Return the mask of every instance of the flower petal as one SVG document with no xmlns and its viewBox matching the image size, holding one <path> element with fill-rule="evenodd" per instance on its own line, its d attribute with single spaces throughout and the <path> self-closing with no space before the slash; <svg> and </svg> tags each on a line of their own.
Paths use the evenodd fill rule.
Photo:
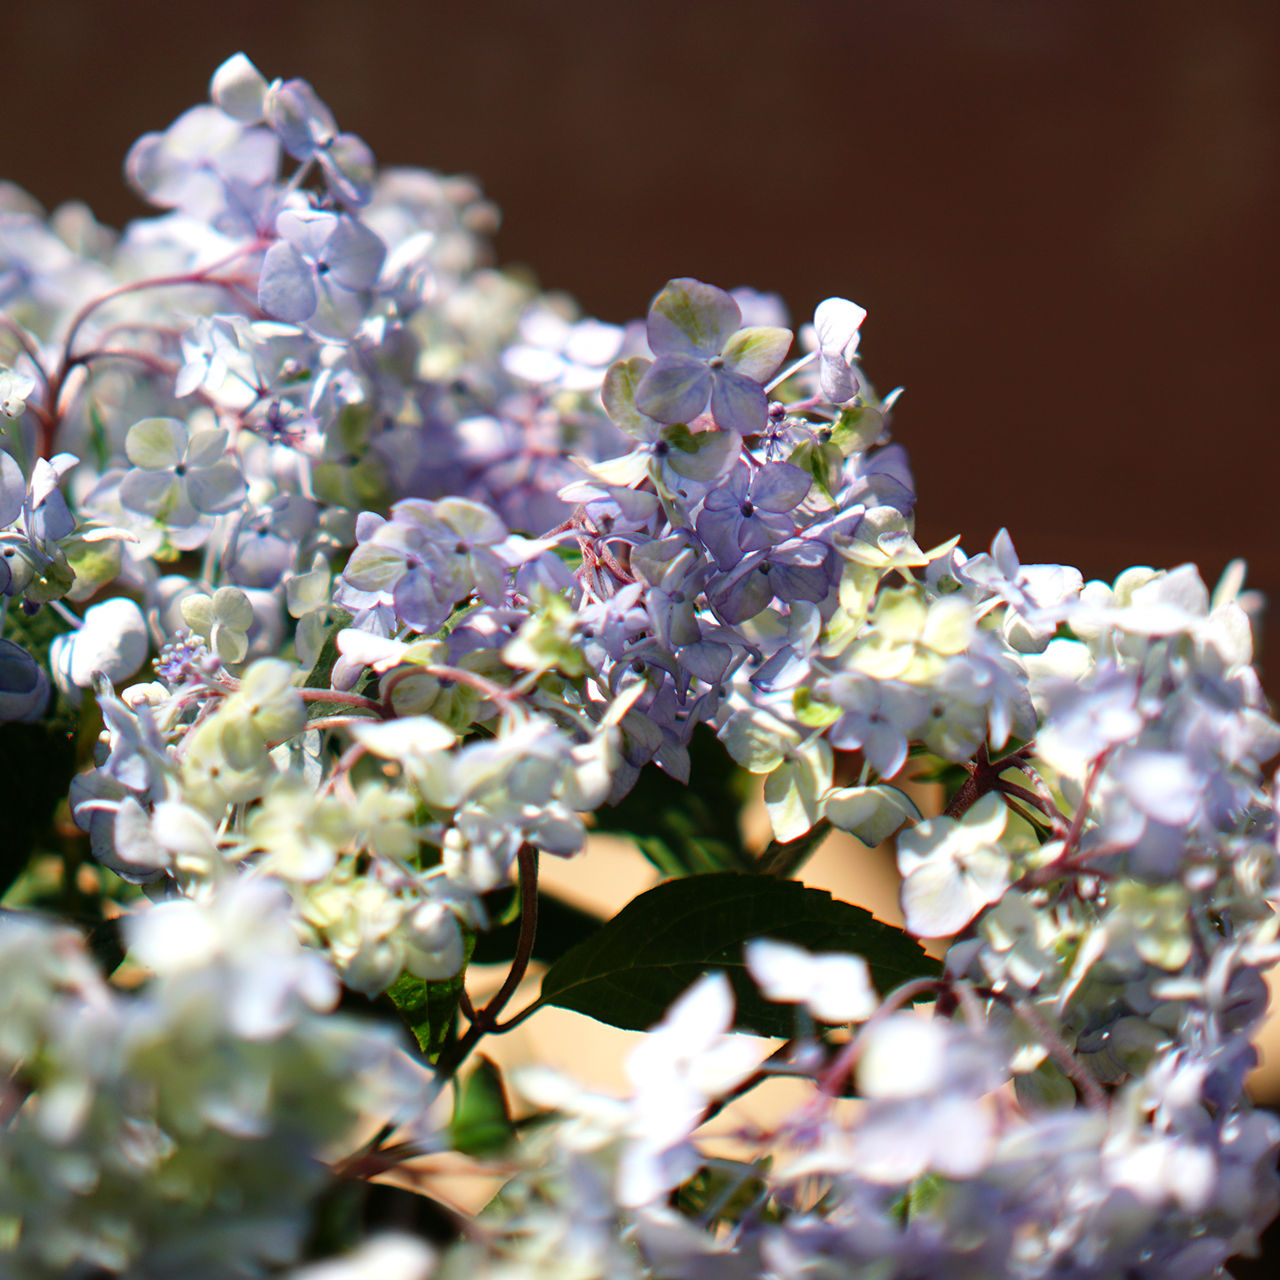
<svg viewBox="0 0 1280 1280">
<path fill-rule="evenodd" d="M 772 326 L 754 326 L 740 330 L 731 337 L 722 350 L 725 367 L 762 384 L 770 379 L 781 365 L 793 340 L 792 332 L 784 328 Z"/>
<path fill-rule="evenodd" d="M 233 463 L 228 460 L 218 463 L 214 466 L 192 471 L 187 478 L 187 492 L 192 506 L 203 514 L 220 514 L 233 510 L 243 501 L 246 491 L 245 481 Z"/>
<path fill-rule="evenodd" d="M 645 373 L 635 391 L 635 403 L 640 412 L 660 422 L 671 424 L 689 421 L 699 415 L 706 406 L 712 390 L 712 375 L 705 363 L 690 355 L 673 353 L 661 356 Z"/>
<path fill-rule="evenodd" d="M 184 487 L 172 470 L 147 470 L 132 468 L 120 483 L 119 494 L 121 503 L 128 511 L 168 524 L 189 511 L 192 518 L 185 523 L 193 523 L 196 514 L 185 499 Z"/>
<path fill-rule="evenodd" d="M 140 420 L 129 429 L 125 443 L 126 456 L 133 465 L 149 470 L 175 467 L 184 459 L 188 443 L 188 433 L 185 424 L 175 418 L 156 417 Z"/>
<path fill-rule="evenodd" d="M 722 429 L 734 431 L 742 435 L 755 435 L 763 431 L 767 423 L 768 402 L 761 385 L 752 379 L 726 369 L 720 369 L 714 375 L 714 382 L 711 394 L 711 407 L 717 423 Z"/>
<path fill-rule="evenodd" d="M 648 316 L 647 334 L 650 347 L 656 355 L 682 353 L 709 358 L 719 354 L 728 340 L 741 324 L 741 311 L 736 301 L 725 291 L 690 278 L 679 278 L 669 282 L 653 302 Z"/>
<path fill-rule="evenodd" d="M 326 242 L 320 261 L 329 267 L 333 280 L 346 289 L 354 291 L 369 288 L 377 279 L 386 255 L 386 246 L 376 233 L 353 217 L 342 217 Z"/>
<path fill-rule="evenodd" d="M 299 324 L 309 319 L 315 312 L 318 300 L 312 269 L 293 246 L 283 241 L 277 241 L 266 253 L 259 281 L 258 302 L 264 312 L 277 319 Z"/>
</svg>

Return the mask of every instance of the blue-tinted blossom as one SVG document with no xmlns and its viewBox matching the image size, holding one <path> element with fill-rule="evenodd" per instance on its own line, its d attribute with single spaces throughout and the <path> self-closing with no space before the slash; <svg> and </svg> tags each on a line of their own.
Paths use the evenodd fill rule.
<svg viewBox="0 0 1280 1280">
<path fill-rule="evenodd" d="M 778 370 L 792 339 L 789 330 L 768 326 L 741 329 L 741 308 L 727 292 L 691 279 L 673 280 L 655 299 L 648 316 L 648 343 L 657 358 L 645 372 L 634 394 L 639 411 L 664 423 L 688 423 L 709 406 L 720 428 L 751 436 L 765 429 L 768 405 L 762 385 Z"/>
<path fill-rule="evenodd" d="M 711 802 L 699 767 L 708 748 L 760 780 L 772 839 L 754 870 L 791 873 L 833 825 L 871 847 L 894 839 L 907 932 L 948 946 L 937 976 L 878 992 L 912 944 L 862 920 L 867 955 L 845 952 L 815 915 L 776 913 L 685 973 L 690 985 L 632 1053 L 626 1096 L 601 1096 L 540 1065 L 516 1082 L 542 1114 L 510 1136 L 492 1108 L 502 1190 L 477 1228 L 440 1250 L 438 1275 L 748 1277 L 1208 1277 L 1255 1242 L 1278 1204 L 1280 1125 L 1246 1096 L 1276 943 L 1280 869 L 1276 789 L 1265 773 L 1280 736 L 1252 662 L 1258 601 L 1236 561 L 1211 592 L 1193 566 L 1135 566 L 1106 584 L 1060 564 L 1022 565 L 1003 529 L 986 554 L 916 543 L 914 479 L 891 414 L 858 363 L 864 310 L 843 298 L 821 304 L 801 358 L 777 380 L 791 340 L 778 299 L 677 278 L 657 295 L 646 322 L 608 326 L 486 262 L 497 215 L 472 180 L 376 166 L 304 80 L 271 80 L 239 54 L 214 72 L 210 100 L 130 151 L 128 177 L 162 212 L 114 236 L 77 205 L 49 217 L 13 188 L 0 211 L 0 295 L 17 368 L 0 369 L 0 412 L 18 420 L 0 457 L 0 699 L 7 737 L 81 762 L 66 799 L 83 851 L 50 803 L 51 843 L 13 882 L 0 915 L 1 1271 L 16 1276 L 361 1275 L 426 1280 L 432 1254 L 386 1241 L 298 1267 L 331 1233 L 334 1184 L 382 1174 L 467 1135 L 468 1062 L 451 1133 L 437 1133 L 433 1095 L 492 1020 L 456 998 L 466 965 L 517 878 L 584 849 L 593 811 L 657 780 Z M 389 1031 L 331 1011 L 342 990 L 411 1009 L 423 1055 L 410 1061 Z M 94 953 L 129 952 L 108 984 L 73 930 L 28 909 L 70 900 L 95 919 Z M 790 1078 L 766 1129 L 737 1112 L 774 1073 Z M 773 1001 L 786 1045 L 742 1034 Z M 634 1025 L 641 979 L 610 996 Z M 664 802 L 652 817 L 674 834 L 687 812 Z M 679 828 L 712 867 L 721 843 Z M 665 835 L 644 850 L 671 873 Z M 715 942 L 682 916 L 669 930 Z M 590 970 L 592 941 L 565 959 Z"/>
</svg>

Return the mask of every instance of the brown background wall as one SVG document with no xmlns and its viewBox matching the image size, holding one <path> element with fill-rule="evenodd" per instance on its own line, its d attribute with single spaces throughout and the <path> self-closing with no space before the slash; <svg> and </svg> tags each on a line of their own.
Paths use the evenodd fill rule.
<svg viewBox="0 0 1280 1280">
<path fill-rule="evenodd" d="M 923 540 L 961 532 L 971 554 L 1007 523 L 1024 559 L 1065 559 L 1106 577 L 1129 563 L 1199 560 L 1211 579 L 1234 553 L 1250 558 L 1253 582 L 1280 600 L 1280 540 L 1274 500 L 1279 459 L 1274 401 L 1280 273 L 1280 7 L 1271 0 L 753 0 L 568 0 L 187 2 L 35 0 L 4 4 L 0 170 L 49 204 L 78 195 L 114 224 L 142 211 L 120 181 L 120 162 L 131 140 L 201 99 L 216 63 L 242 47 L 267 74 L 311 78 L 344 127 L 365 136 L 381 160 L 476 172 L 505 211 L 500 257 L 533 265 L 546 285 L 573 291 L 589 312 L 614 321 L 642 314 L 652 293 L 674 274 L 780 291 L 802 321 L 821 297 L 840 292 L 869 307 L 865 363 L 880 387 L 907 386 L 897 425 L 917 467 Z"/>
</svg>

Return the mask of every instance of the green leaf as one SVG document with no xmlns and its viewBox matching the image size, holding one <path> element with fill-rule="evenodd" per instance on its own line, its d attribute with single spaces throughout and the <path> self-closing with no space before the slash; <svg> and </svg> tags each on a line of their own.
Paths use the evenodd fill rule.
<svg viewBox="0 0 1280 1280">
<path fill-rule="evenodd" d="M 331 611 L 332 619 L 316 661 L 303 684 L 303 688 L 330 689 L 333 669 L 340 655 L 336 643 L 338 632 L 349 626 L 353 615 L 335 607 Z M 333 713 L 332 705 L 321 703 L 310 703 L 308 707 L 309 719 Z"/>
<path fill-rule="evenodd" d="M 770 1162 L 767 1157 L 754 1165 L 723 1159 L 702 1168 L 675 1192 L 675 1204 L 688 1218 L 702 1218 L 709 1223 L 737 1223 L 749 1212 L 758 1211 L 767 1186 L 762 1176 L 768 1169 Z M 768 1205 L 765 1210 L 766 1217 L 777 1219 L 777 1211 Z"/>
<path fill-rule="evenodd" d="M 531 959 L 551 965 L 573 947 L 593 936 L 604 923 L 601 918 L 573 906 L 547 893 L 540 893 L 538 900 L 538 925 Z M 471 963 L 494 964 L 508 962 L 514 958 L 520 931 L 518 910 L 513 917 L 492 930 L 476 936 Z M 485 903 L 491 919 L 501 920 L 508 906 L 514 906 L 518 901 L 518 890 L 513 888 L 486 895 Z"/>
<path fill-rule="evenodd" d="M 835 444 L 805 441 L 794 450 L 787 461 L 799 467 L 812 476 L 817 487 L 828 499 L 834 501 L 834 495 L 842 485 L 844 456 Z"/>
<path fill-rule="evenodd" d="M 685 785 L 651 764 L 645 766 L 635 786 L 618 804 L 601 808 L 595 812 L 596 829 L 630 838 L 664 875 L 677 877 L 716 871 L 753 869 L 753 861 L 743 846 L 737 822 L 749 782 L 709 727 L 698 725 L 689 743 L 690 775 L 696 782 L 696 788 Z"/>
<path fill-rule="evenodd" d="M 59 802 L 65 799 L 75 770 L 75 741 L 73 729 L 62 723 L 39 722 L 34 724 L 10 723 L 0 725 L 0 756 L 5 768 L 5 814 L 0 824 L 0 894 L 6 891 L 23 871 L 38 842 L 47 834 Z"/>
<path fill-rule="evenodd" d="M 883 993 L 913 978 L 937 975 L 940 966 L 905 932 L 875 920 L 867 910 L 832 898 L 827 892 L 773 877 L 720 873 L 669 881 L 636 898 L 594 936 L 565 955 L 544 976 L 539 1002 L 573 1010 L 625 1029 L 645 1029 L 658 1021 L 676 998 L 709 969 L 725 971 L 737 996 L 737 1028 L 771 1036 L 791 1036 L 794 1023 L 794 1008 L 765 1001 L 745 971 L 742 945 L 751 938 L 769 937 L 824 952 L 845 951 L 864 956 L 877 986 Z"/>
<path fill-rule="evenodd" d="M 422 1050 L 431 1063 L 436 1060 L 452 1035 L 466 970 L 474 947 L 475 935 L 464 928 L 464 961 L 459 973 L 453 978 L 435 981 L 421 979 L 405 971 L 387 993 Z"/>
<path fill-rule="evenodd" d="M 884 414 L 882 410 L 869 406 L 851 406 L 842 410 L 831 432 L 830 443 L 839 449 L 844 456 L 867 449 L 879 439 L 884 427 Z"/>
<path fill-rule="evenodd" d="M 0 725 L 0 757 L 6 772 L 5 811 L 0 826 L 0 894 L 4 893 L 22 873 L 30 857 L 50 829 L 58 804 L 65 799 L 77 767 L 77 733 L 81 714 L 54 694 L 51 700 L 51 713 L 47 719 L 31 724 L 13 722 Z M 54 638 L 69 628 L 53 610 L 45 607 L 31 617 L 15 606 L 8 610 L 3 630 L 5 637 L 22 646 L 36 661 L 48 668 L 48 650 Z M 86 718 L 96 715 L 96 705 L 89 694 L 84 700 Z"/>
<path fill-rule="evenodd" d="M 465 1081 L 455 1085 L 455 1105 L 450 1127 L 450 1141 L 453 1149 L 468 1155 L 481 1156 L 498 1153 L 509 1144 L 514 1134 L 514 1127 L 507 1104 L 500 1070 L 489 1058 L 480 1055 L 478 1064 Z"/>
</svg>

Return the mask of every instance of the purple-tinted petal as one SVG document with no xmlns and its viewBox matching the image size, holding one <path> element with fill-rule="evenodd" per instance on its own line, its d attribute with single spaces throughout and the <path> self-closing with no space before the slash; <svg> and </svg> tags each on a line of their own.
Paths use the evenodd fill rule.
<svg viewBox="0 0 1280 1280">
<path fill-rule="evenodd" d="M 1010 536 L 1005 528 L 1001 528 L 993 540 L 991 554 L 994 561 L 1009 582 L 1013 583 L 1017 579 L 1020 563 Z"/>
<path fill-rule="evenodd" d="M 286 209 L 276 217 L 276 233 L 291 245 L 303 256 L 313 261 L 318 261 L 326 244 L 339 223 L 338 215 L 327 211 L 310 209 Z"/>
<path fill-rule="evenodd" d="M 243 501 L 246 491 L 245 481 L 237 468 L 229 461 L 222 461 L 213 466 L 191 471 L 187 478 L 187 493 L 192 506 L 202 514 L 220 514 L 233 510 Z"/>
<path fill-rule="evenodd" d="M 800 467 L 787 463 L 780 462 L 766 465 L 757 472 L 751 485 L 750 499 L 754 506 L 771 513 L 786 513 L 792 511 L 805 497 L 812 483 L 812 476 Z"/>
<path fill-rule="evenodd" d="M 338 134 L 330 145 L 319 153 L 319 161 L 329 188 L 338 199 L 349 206 L 358 207 L 367 204 L 370 198 L 375 169 L 375 159 L 371 150 L 361 138 L 351 134 Z"/>
<path fill-rule="evenodd" d="M 322 264 L 328 266 L 334 280 L 345 289 L 358 290 L 370 287 L 377 279 L 386 255 L 386 247 L 380 238 L 368 227 L 351 217 L 342 217 L 326 242 L 321 258 Z"/>
<path fill-rule="evenodd" d="M 396 583 L 406 573 L 406 561 L 404 553 L 395 548 L 368 541 L 357 547 L 349 559 L 343 573 L 344 580 L 359 591 L 376 593 L 391 591 Z"/>
<path fill-rule="evenodd" d="M 0 452 L 0 528 L 4 528 L 12 524 L 18 517 L 21 512 L 27 489 L 26 481 L 20 468 L 14 458 L 8 452 Z"/>
<path fill-rule="evenodd" d="M 501 607 L 505 601 L 507 588 L 511 580 L 510 572 L 492 552 L 483 549 L 479 549 L 471 553 L 469 559 L 472 572 L 474 590 L 489 604 L 495 608 Z"/>
<path fill-rule="evenodd" d="M 317 295 L 312 269 L 298 252 L 288 242 L 278 241 L 266 253 L 259 282 L 258 301 L 264 312 L 277 319 L 293 323 L 300 323 L 311 318 L 317 307 Z"/>
<path fill-rule="evenodd" d="M 773 554 L 771 576 L 774 592 L 782 600 L 806 600 L 820 604 L 826 597 L 832 583 L 832 565 L 835 553 L 820 543 L 797 540 L 792 546 Z"/>
<path fill-rule="evenodd" d="M 838 355 L 831 356 L 822 351 L 819 358 L 819 383 L 824 397 L 832 404 L 843 404 L 853 399 L 861 391 L 861 381 L 855 368 Z"/>
<path fill-rule="evenodd" d="M 747 498 L 750 481 L 750 471 L 745 463 L 740 462 L 732 471 L 726 481 L 707 496 L 704 505 L 705 509 L 714 510 L 738 510 Z"/>
<path fill-rule="evenodd" d="M 855 750 L 860 748 L 871 724 L 861 712 L 847 712 L 830 726 L 826 735 L 831 744 L 839 750 Z"/>
<path fill-rule="evenodd" d="M 303 161 L 313 155 L 317 146 L 327 144 L 336 134 L 336 124 L 329 110 L 306 81 L 296 79 L 269 87 L 264 104 L 264 113 L 268 124 L 277 135 L 291 156 Z"/>
<path fill-rule="evenodd" d="M 139 468 L 133 468 L 125 475 L 120 485 L 119 495 L 121 503 L 127 510 L 147 516 L 155 516 L 167 507 L 175 506 L 180 497 L 181 486 L 172 470 L 147 471 Z"/>
<path fill-rule="evenodd" d="M 316 309 L 307 326 L 319 336 L 341 339 L 354 338 L 365 318 L 365 302 L 360 293 L 343 287 L 335 281 L 332 275 L 328 273 L 318 276 L 318 300 Z"/>
<path fill-rule="evenodd" d="M 820 348 L 819 380 L 824 396 L 833 403 L 842 403 L 851 399 L 860 390 L 860 380 L 853 363 L 860 339 L 859 328 L 866 316 L 865 310 L 847 299 L 831 298 L 821 303 L 815 312 L 814 325 Z"/>
<path fill-rule="evenodd" d="M 659 357 L 645 373 L 636 389 L 635 398 L 637 407 L 644 414 L 666 424 L 687 422 L 699 415 L 706 406 L 712 389 L 712 374 L 704 362 L 688 355 L 668 354 Z"/>
<path fill-rule="evenodd" d="M 711 641 L 704 640 L 680 648 L 675 657 L 682 667 L 708 684 L 715 685 L 722 679 L 733 656 L 732 647 Z"/>
<path fill-rule="evenodd" d="M 708 358 L 719 355 L 728 340 L 741 324 L 741 311 L 736 301 L 725 291 L 690 278 L 679 278 L 669 282 L 652 303 L 647 324 L 648 343 L 655 354 L 682 353 Z"/>
<path fill-rule="evenodd" d="M 717 561 L 721 569 L 730 569 L 739 561 L 738 528 L 742 518 L 737 507 L 715 509 L 705 506 L 696 523 L 697 533 Z"/>
<path fill-rule="evenodd" d="M 71 515 L 61 490 L 54 489 L 33 513 L 33 531 L 38 538 L 58 541 L 70 535 L 75 530 L 75 518 Z"/>
<path fill-rule="evenodd" d="M 768 531 L 770 543 L 774 544 L 784 541 L 794 535 L 796 526 L 794 521 L 790 515 L 785 513 L 770 513 L 756 508 L 751 522 Z"/>
<path fill-rule="evenodd" d="M 711 407 L 717 423 L 722 429 L 735 431 L 742 435 L 755 435 L 763 431 L 767 422 L 767 399 L 760 384 L 744 376 L 722 368 L 714 374 L 714 382 L 711 393 Z"/>
<path fill-rule="evenodd" d="M 270 589 L 276 587 L 287 570 L 291 568 L 294 556 L 294 544 L 262 528 L 242 533 L 237 543 L 235 557 L 228 570 L 231 581 L 242 587 Z"/>
<path fill-rule="evenodd" d="M 198 516 L 186 498 L 184 485 L 171 470 L 150 471 L 134 468 L 126 474 L 120 485 L 119 494 L 121 503 L 128 511 L 175 527 L 184 528 L 194 524 Z"/>
<path fill-rule="evenodd" d="M 783 539 L 774 534 L 757 515 L 750 518 L 743 518 L 739 524 L 737 536 L 739 549 L 743 553 L 765 550 Z"/>
<path fill-rule="evenodd" d="M 884 721 L 874 721 L 869 725 L 862 744 L 865 757 L 883 778 L 890 778 L 897 774 L 905 762 L 907 751 L 907 742 L 905 737 L 894 725 Z"/>
<path fill-rule="evenodd" d="M 735 625 L 754 617 L 767 607 L 774 595 L 767 563 L 752 560 L 718 587 L 710 598 L 713 609 L 723 622 L 729 625 Z"/>
<path fill-rule="evenodd" d="M 436 631 L 447 618 L 451 606 L 440 601 L 436 595 L 433 582 L 425 569 L 416 569 L 406 573 L 396 582 L 393 594 L 394 606 L 399 617 L 411 628 L 423 632 Z"/>
<path fill-rule="evenodd" d="M 275 181 L 280 166 L 280 148 L 277 138 L 267 129 L 253 128 L 245 131 L 232 147 L 220 152 L 216 159 L 216 174 L 225 183 L 237 183 L 250 190 Z"/>
</svg>

